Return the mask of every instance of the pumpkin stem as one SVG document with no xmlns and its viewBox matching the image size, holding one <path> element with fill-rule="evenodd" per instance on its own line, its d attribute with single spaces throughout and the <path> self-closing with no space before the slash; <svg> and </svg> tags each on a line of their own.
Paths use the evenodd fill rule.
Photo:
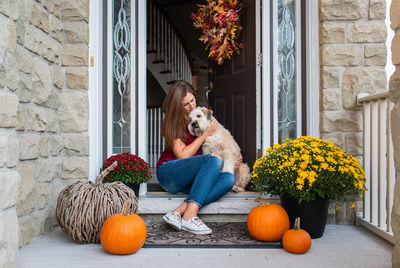
<svg viewBox="0 0 400 268">
<path fill-rule="evenodd" d="M 258 197 L 254 200 L 257 202 L 261 202 L 262 203 L 262 207 L 263 206 L 269 205 L 269 202 L 265 199 L 261 197 Z"/>
<path fill-rule="evenodd" d="M 118 164 L 118 162 L 116 161 L 114 161 L 113 164 L 108 167 L 99 174 L 95 181 L 95 182 L 97 185 L 103 182 L 104 177 L 106 177 L 111 171 L 115 169 L 115 168 Z"/>
<path fill-rule="evenodd" d="M 296 230 L 300 230 L 300 217 L 298 217 L 295 219 L 294 228 L 292 229 Z"/>
<path fill-rule="evenodd" d="M 129 199 L 124 202 L 121 214 L 125 216 L 131 215 L 130 214 L 131 209 L 130 208 L 131 202 Z"/>
</svg>

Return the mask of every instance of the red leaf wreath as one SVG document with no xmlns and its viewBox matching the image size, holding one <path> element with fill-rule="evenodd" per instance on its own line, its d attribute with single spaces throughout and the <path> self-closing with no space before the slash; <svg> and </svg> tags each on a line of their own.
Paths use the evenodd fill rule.
<svg viewBox="0 0 400 268">
<path fill-rule="evenodd" d="M 241 7 L 237 0 L 206 0 L 207 4 L 205 5 L 199 5 L 198 13 L 192 13 L 191 17 L 194 21 L 193 25 L 194 27 L 202 30 L 202 34 L 198 39 L 206 44 L 206 49 L 209 49 L 209 58 L 215 61 L 220 65 L 223 63 L 224 59 L 231 59 L 231 56 L 235 53 L 239 54 L 240 50 L 243 46 L 242 44 L 236 42 L 237 37 L 242 28 L 239 24 L 239 12 Z"/>
</svg>

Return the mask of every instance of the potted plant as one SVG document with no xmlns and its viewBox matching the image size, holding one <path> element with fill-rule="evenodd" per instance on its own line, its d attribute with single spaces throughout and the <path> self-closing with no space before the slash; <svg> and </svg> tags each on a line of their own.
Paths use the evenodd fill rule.
<svg viewBox="0 0 400 268">
<path fill-rule="evenodd" d="M 112 171 L 103 179 L 107 182 L 111 182 L 118 181 L 122 182 L 134 190 L 136 196 L 138 197 L 140 183 L 146 182 L 150 180 L 151 176 L 151 172 L 148 163 L 138 156 L 125 152 L 126 153 L 117 154 L 110 157 L 104 161 L 101 171 L 112 165 L 115 160 L 118 164 L 113 171 Z"/>
<path fill-rule="evenodd" d="M 357 160 L 352 156 L 328 141 L 308 136 L 303 136 L 293 140 L 288 140 L 281 144 L 276 144 L 266 150 L 266 154 L 255 162 L 252 173 L 252 178 L 256 191 L 266 194 L 279 195 L 281 199 L 281 204 L 288 212 L 292 228 L 296 217 L 301 217 L 302 228 L 309 232 L 312 238 L 317 238 L 322 236 L 324 232 L 328 210 L 329 200 L 334 200 L 356 198 L 366 190 L 365 185 L 366 180 L 364 172 Z"/>
</svg>

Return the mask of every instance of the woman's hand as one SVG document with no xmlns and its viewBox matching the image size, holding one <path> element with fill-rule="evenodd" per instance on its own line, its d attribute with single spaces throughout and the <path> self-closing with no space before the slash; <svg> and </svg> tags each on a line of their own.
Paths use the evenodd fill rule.
<svg viewBox="0 0 400 268">
<path fill-rule="evenodd" d="M 235 170 L 239 167 L 243 160 L 241 153 L 239 153 L 239 155 L 235 164 L 234 169 Z"/>
<path fill-rule="evenodd" d="M 210 123 L 210 124 L 207 128 L 203 134 L 206 138 L 212 135 L 217 131 L 218 127 L 218 123 L 216 119 L 214 118 L 213 118 Z"/>
</svg>

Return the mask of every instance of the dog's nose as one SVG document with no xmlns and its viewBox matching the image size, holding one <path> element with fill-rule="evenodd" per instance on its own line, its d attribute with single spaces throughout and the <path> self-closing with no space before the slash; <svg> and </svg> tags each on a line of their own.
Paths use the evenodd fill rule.
<svg viewBox="0 0 400 268">
<path fill-rule="evenodd" d="M 197 121 L 193 121 L 195 122 L 192 122 L 191 126 L 192 124 L 192 128 L 198 128 L 199 126 Z"/>
</svg>

